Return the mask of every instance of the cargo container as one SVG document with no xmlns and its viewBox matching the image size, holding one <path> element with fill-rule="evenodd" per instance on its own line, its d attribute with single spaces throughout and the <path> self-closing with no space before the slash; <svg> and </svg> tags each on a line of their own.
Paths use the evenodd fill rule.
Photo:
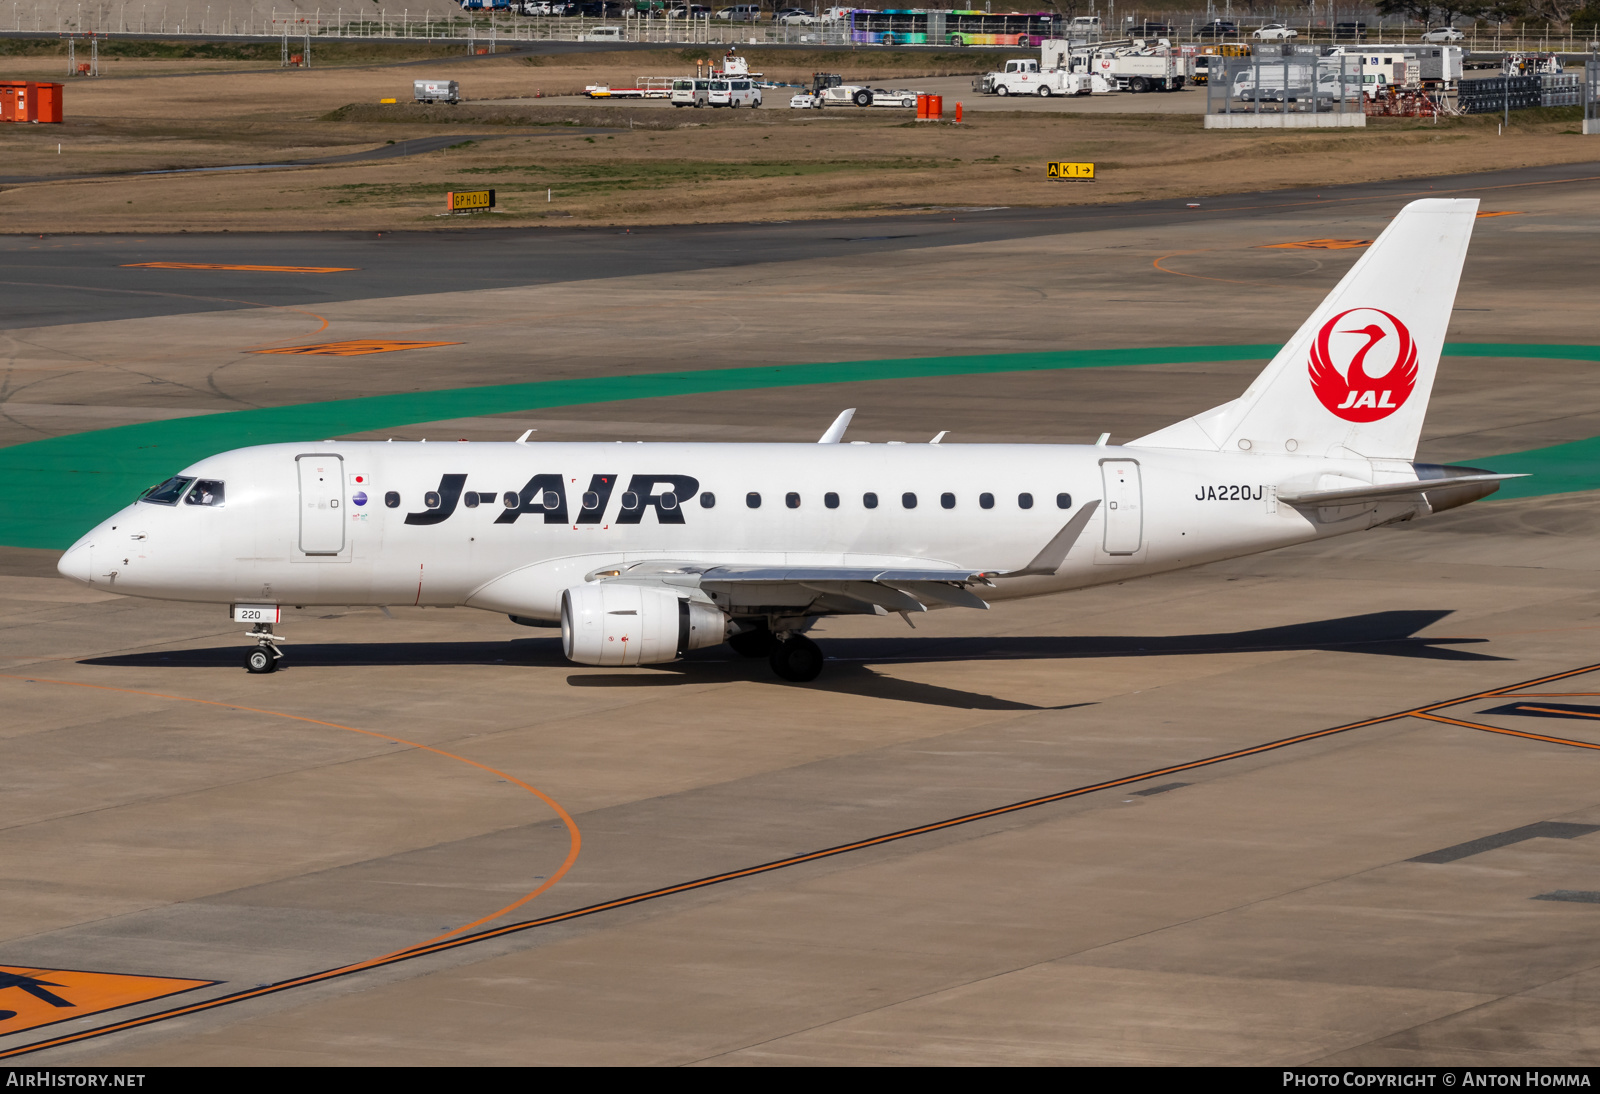
<svg viewBox="0 0 1600 1094">
<path fill-rule="evenodd" d="M 63 85 L 59 83 L 24 81 L 0 81 L 0 122 L 62 123 L 62 114 Z"/>
</svg>

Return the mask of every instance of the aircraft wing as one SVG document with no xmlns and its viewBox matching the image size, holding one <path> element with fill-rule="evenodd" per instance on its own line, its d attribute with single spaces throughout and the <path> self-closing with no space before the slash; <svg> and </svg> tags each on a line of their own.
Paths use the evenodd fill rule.
<svg viewBox="0 0 1600 1094">
<path fill-rule="evenodd" d="M 822 612 L 887 614 L 928 611 L 930 605 L 987 609 L 989 604 L 964 586 L 975 583 L 988 584 L 986 572 L 972 569 L 895 569 L 818 566 L 798 567 L 758 567 L 714 566 L 702 572 L 698 586 L 715 600 L 746 604 L 768 601 L 805 605 Z"/>
<path fill-rule="evenodd" d="M 1053 536 L 1027 565 L 1015 570 L 933 567 L 765 566 L 706 562 L 644 561 L 591 573 L 592 578 L 696 588 L 726 610 L 788 609 L 814 614 L 878 614 L 923 612 L 939 605 L 987 610 L 988 603 L 968 587 L 975 585 L 993 587 L 994 580 L 1055 575 L 1099 506 L 1098 498 L 1087 503 Z"/>
</svg>

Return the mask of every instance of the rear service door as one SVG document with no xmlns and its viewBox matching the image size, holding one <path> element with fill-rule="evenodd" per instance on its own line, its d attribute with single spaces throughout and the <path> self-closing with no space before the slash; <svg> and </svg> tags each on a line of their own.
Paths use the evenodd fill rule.
<svg viewBox="0 0 1600 1094">
<path fill-rule="evenodd" d="M 1104 530 L 1104 551 L 1114 555 L 1130 555 L 1139 551 L 1142 543 L 1142 487 L 1138 461 L 1123 459 L 1108 459 L 1101 462 L 1106 508 Z"/>
<path fill-rule="evenodd" d="M 297 457 L 299 481 L 299 539 L 301 552 L 310 555 L 338 555 L 344 545 L 344 481 L 342 457 L 334 454 L 309 454 Z"/>
</svg>

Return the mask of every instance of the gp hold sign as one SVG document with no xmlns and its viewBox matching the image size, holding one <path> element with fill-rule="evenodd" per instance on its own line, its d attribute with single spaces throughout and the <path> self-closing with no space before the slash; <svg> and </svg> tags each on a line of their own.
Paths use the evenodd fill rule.
<svg viewBox="0 0 1600 1094">
<path fill-rule="evenodd" d="M 489 210 L 495 207 L 495 189 L 482 190 L 447 192 L 447 207 L 451 212 Z"/>
<path fill-rule="evenodd" d="M 1095 165 L 1091 162 L 1054 162 L 1048 162 L 1047 169 L 1048 178 L 1087 180 L 1093 181 L 1095 177 Z"/>
</svg>

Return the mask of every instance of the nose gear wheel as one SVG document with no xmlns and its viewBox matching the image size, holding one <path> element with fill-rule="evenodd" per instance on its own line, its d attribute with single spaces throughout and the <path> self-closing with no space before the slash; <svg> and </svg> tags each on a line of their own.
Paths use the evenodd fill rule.
<svg viewBox="0 0 1600 1094">
<path fill-rule="evenodd" d="M 261 624 L 246 636 L 257 640 L 257 646 L 247 652 L 244 666 L 250 674 L 266 674 L 277 670 L 279 661 L 284 656 L 276 644 L 285 640 L 273 633 L 271 624 Z"/>
</svg>

